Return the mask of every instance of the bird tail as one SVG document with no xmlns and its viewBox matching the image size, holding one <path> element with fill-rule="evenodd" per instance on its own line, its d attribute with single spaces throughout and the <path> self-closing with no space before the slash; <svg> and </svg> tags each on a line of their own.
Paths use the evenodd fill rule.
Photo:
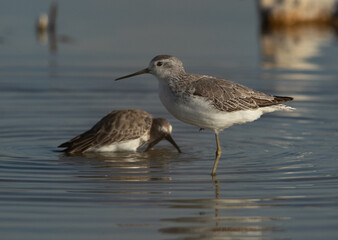
<svg viewBox="0 0 338 240">
<path fill-rule="evenodd" d="M 280 103 L 283 103 L 288 102 L 293 100 L 293 97 L 279 96 L 274 96 L 274 101 L 278 103 L 278 105 L 277 105 L 280 111 L 292 111 L 297 109 L 283 104 Z"/>
<path fill-rule="evenodd" d="M 257 103 L 259 107 L 266 107 L 278 105 L 282 105 L 282 104 L 293 100 L 293 98 L 291 97 L 277 96 L 273 96 L 273 99 L 271 99 L 271 97 L 268 99 L 254 99 Z"/>
<path fill-rule="evenodd" d="M 293 97 L 278 96 L 274 96 L 274 102 L 281 103 L 283 103 L 288 102 L 293 100 Z"/>
</svg>

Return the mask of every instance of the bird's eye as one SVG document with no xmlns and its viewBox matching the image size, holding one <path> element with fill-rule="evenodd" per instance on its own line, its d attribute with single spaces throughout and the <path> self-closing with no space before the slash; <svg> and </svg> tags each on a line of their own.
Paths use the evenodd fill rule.
<svg viewBox="0 0 338 240">
<path fill-rule="evenodd" d="M 161 62 L 157 62 L 156 66 L 157 65 L 158 66 L 162 66 L 164 64 Z"/>
</svg>

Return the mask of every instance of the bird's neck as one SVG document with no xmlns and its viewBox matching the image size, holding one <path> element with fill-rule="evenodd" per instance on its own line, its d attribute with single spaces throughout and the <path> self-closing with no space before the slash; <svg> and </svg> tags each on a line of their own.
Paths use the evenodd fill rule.
<svg viewBox="0 0 338 240">
<path fill-rule="evenodd" d="M 159 90 L 161 94 L 159 95 L 164 95 L 161 97 L 172 96 L 185 96 L 186 92 L 190 91 L 189 90 L 189 85 L 185 79 L 183 75 L 181 75 L 176 77 L 171 76 L 170 78 L 164 79 L 159 79 Z"/>
</svg>

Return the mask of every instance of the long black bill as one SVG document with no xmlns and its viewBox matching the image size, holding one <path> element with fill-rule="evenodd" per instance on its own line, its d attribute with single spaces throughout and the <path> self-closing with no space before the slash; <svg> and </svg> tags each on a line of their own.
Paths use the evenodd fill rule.
<svg viewBox="0 0 338 240">
<path fill-rule="evenodd" d="M 123 79 L 128 78 L 139 75 L 148 73 L 150 72 L 148 68 L 141 70 L 137 72 L 124 76 L 120 77 L 116 79 L 115 80 L 115 81 Z"/>
<path fill-rule="evenodd" d="M 179 147 L 176 143 L 171 136 L 172 135 L 168 135 L 164 138 L 171 143 L 178 151 L 179 153 L 183 153 L 182 152 Z"/>
</svg>

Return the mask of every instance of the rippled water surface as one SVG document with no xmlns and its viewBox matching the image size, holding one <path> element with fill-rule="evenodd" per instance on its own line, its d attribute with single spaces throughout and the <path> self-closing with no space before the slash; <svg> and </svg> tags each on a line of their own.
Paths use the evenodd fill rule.
<svg viewBox="0 0 338 240">
<path fill-rule="evenodd" d="M 166 3 L 157 1 L 59 1 L 57 29 L 56 34 L 37 34 L 33 28 L 38 15 L 49 8 L 48 1 L 3 1 L 0 5 L 0 225 L 1 239 L 310 239 L 338 239 L 338 189 L 337 104 L 338 48 L 336 32 L 329 27 L 303 27 L 265 31 L 260 30 L 254 1 L 171 1 Z M 220 138 L 223 152 L 215 178 L 210 176 L 216 146 L 213 133 L 182 123 L 172 117 L 161 104 L 157 95 L 157 80 L 148 74 L 115 83 L 114 78 L 145 68 L 152 57 L 164 53 L 175 55 L 183 61 L 186 71 L 223 77 L 272 94 L 293 96 L 296 101 L 289 103 L 297 111 L 267 114 L 255 122 L 230 128 L 221 133 Z M 137 108 L 146 110 L 155 116 L 167 118 L 173 125 L 173 137 L 185 153 L 178 154 L 168 142 L 162 142 L 149 152 L 100 154 L 89 154 L 82 156 L 68 156 L 56 151 L 59 144 L 89 128 L 111 110 Z"/>
</svg>

